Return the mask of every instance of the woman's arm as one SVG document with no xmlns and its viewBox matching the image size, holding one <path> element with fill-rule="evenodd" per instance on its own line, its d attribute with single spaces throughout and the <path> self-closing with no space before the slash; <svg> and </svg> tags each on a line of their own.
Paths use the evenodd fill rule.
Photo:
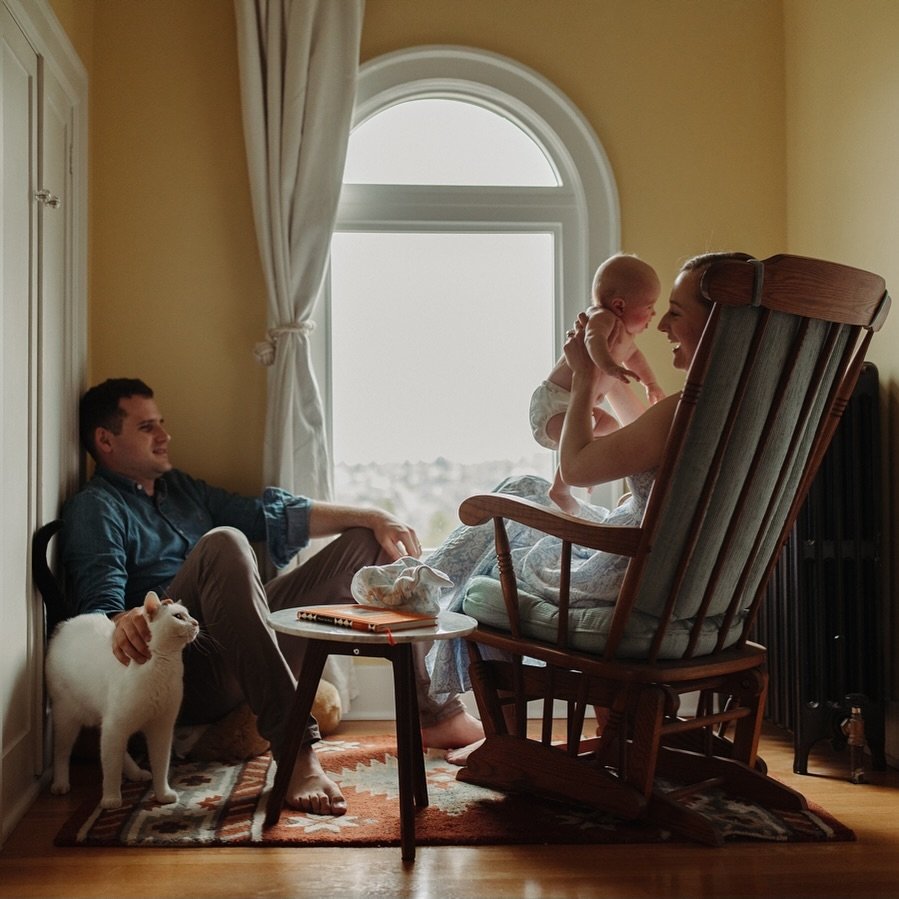
<svg viewBox="0 0 899 899">
<path fill-rule="evenodd" d="M 678 395 L 670 396 L 652 406 L 629 425 L 607 435 L 594 438 L 592 430 L 592 402 L 598 373 L 586 351 L 582 330 L 576 332 L 565 344 L 565 355 L 572 372 L 571 402 L 563 425 L 560 443 L 560 466 L 563 479 L 572 486 L 590 486 L 646 471 L 659 465 L 678 401 Z"/>
</svg>

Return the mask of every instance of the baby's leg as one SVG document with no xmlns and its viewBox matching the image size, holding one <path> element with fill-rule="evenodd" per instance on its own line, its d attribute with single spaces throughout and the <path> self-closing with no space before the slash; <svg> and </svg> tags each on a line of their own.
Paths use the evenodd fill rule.
<svg viewBox="0 0 899 899">
<path fill-rule="evenodd" d="M 560 413 L 555 415 L 548 419 L 545 430 L 547 435 L 556 447 L 558 446 L 565 417 L 564 413 Z"/>
<path fill-rule="evenodd" d="M 628 425 L 641 415 L 646 410 L 647 406 L 627 384 L 617 381 L 609 387 L 606 397 L 622 427 Z"/>
<path fill-rule="evenodd" d="M 613 432 L 620 427 L 618 420 L 599 406 L 595 406 L 593 410 L 594 424 L 593 432 L 594 436 L 603 436 Z"/>
<path fill-rule="evenodd" d="M 557 467 L 553 482 L 548 492 L 550 499 L 564 512 L 574 515 L 578 513 L 578 505 L 572 494 L 569 486 L 563 480 L 559 469 Z"/>
</svg>

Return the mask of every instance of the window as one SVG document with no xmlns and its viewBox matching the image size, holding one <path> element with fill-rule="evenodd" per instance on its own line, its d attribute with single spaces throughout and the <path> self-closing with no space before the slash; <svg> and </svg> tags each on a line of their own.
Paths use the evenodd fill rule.
<svg viewBox="0 0 899 899">
<path fill-rule="evenodd" d="M 332 250 L 324 319 L 316 354 L 330 424 L 336 495 L 341 501 L 377 504 L 414 524 L 425 546 L 437 545 L 458 522 L 457 507 L 466 495 L 491 489 L 508 474 L 535 473 L 551 478 L 556 459 L 532 439 L 528 419 L 529 396 L 556 359 L 567 324 L 587 304 L 593 268 L 618 246 L 617 200 L 608 167 L 596 138 L 567 100 L 534 73 L 504 58 L 457 48 L 424 48 L 383 57 L 363 67 Z"/>
<path fill-rule="evenodd" d="M 348 151 L 344 179 L 347 183 L 536 186 L 558 186 L 559 181 L 551 163 L 537 143 L 508 118 L 468 101 L 434 98 L 404 101 L 380 112 L 354 129 Z"/>
</svg>

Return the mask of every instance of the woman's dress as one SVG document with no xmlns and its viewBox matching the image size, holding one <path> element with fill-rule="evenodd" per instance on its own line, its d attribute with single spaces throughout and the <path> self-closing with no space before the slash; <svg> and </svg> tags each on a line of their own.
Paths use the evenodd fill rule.
<svg viewBox="0 0 899 899">
<path fill-rule="evenodd" d="M 493 524 L 489 522 L 476 527 L 460 526 L 424 561 L 449 576 L 454 585 L 452 592 L 441 600 L 441 607 L 459 612 L 470 580 L 479 574 L 499 578 Z M 519 588 L 553 602 L 559 602 L 561 540 L 516 522 L 506 521 L 506 527 Z M 576 546 L 572 547 L 570 602 L 572 608 L 614 604 L 629 561 L 628 557 Z M 431 692 L 435 697 L 471 689 L 467 671 L 469 662 L 464 640 L 438 641 L 429 656 L 431 672 Z M 650 471 L 627 478 L 631 493 L 613 510 L 581 502 L 579 516 L 594 522 L 634 527 L 641 523 L 655 472 Z M 505 479 L 494 491 L 524 498 L 548 507 L 555 507 L 547 494 L 551 483 L 540 477 L 525 476 Z"/>
</svg>

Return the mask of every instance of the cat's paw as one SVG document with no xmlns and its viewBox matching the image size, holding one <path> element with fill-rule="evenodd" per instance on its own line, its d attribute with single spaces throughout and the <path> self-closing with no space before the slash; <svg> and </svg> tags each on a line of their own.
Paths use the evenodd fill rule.
<svg viewBox="0 0 899 899">
<path fill-rule="evenodd" d="M 178 794 L 172 789 L 168 789 L 161 793 L 156 793 L 155 797 L 157 802 L 161 804 L 169 804 L 177 802 L 178 798 Z"/>
<path fill-rule="evenodd" d="M 70 792 L 70 785 L 68 781 L 54 781 L 50 788 L 51 793 L 55 795 L 63 795 Z"/>
<path fill-rule="evenodd" d="M 122 807 L 122 802 L 121 795 L 113 795 L 111 796 L 103 796 L 100 803 L 101 808 L 106 809 L 116 809 Z"/>
</svg>

